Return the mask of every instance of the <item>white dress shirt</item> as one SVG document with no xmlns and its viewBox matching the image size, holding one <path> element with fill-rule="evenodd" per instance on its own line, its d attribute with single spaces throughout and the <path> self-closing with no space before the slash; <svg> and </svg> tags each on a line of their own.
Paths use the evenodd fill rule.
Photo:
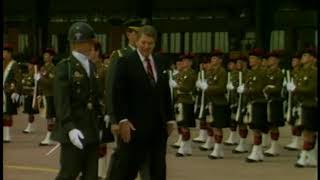
<svg viewBox="0 0 320 180">
<path fill-rule="evenodd" d="M 90 77 L 90 65 L 88 57 L 83 54 L 80 53 L 75 51 L 72 51 L 72 55 L 78 60 L 85 70 L 87 74 L 88 77 Z"/>
</svg>

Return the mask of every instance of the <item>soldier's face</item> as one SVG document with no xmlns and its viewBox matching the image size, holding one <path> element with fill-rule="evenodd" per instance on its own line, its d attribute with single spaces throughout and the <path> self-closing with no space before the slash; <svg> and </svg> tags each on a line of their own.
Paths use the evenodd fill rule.
<svg viewBox="0 0 320 180">
<path fill-rule="evenodd" d="M 214 67 L 215 66 L 221 63 L 221 59 L 220 58 L 216 56 L 212 56 L 211 59 L 211 63 Z"/>
<path fill-rule="evenodd" d="M 228 70 L 232 71 L 233 70 L 235 69 L 235 63 L 233 62 L 229 62 L 227 66 Z"/>
<path fill-rule="evenodd" d="M 258 59 L 256 56 L 249 56 L 249 65 L 252 66 L 253 66 L 257 65 Z"/>
<path fill-rule="evenodd" d="M 277 65 L 278 59 L 275 57 L 272 56 L 268 58 L 267 63 L 266 61 L 267 66 L 274 66 L 276 63 Z"/>
<path fill-rule="evenodd" d="M 301 58 L 301 63 L 306 64 L 304 63 L 308 63 L 312 61 L 313 61 L 313 56 L 312 56 L 308 53 L 304 53 Z"/>
<path fill-rule="evenodd" d="M 297 58 L 293 58 L 291 64 L 291 65 L 293 68 L 299 66 L 299 59 Z"/>
<path fill-rule="evenodd" d="M 52 58 L 52 56 L 48 53 L 44 53 L 43 58 L 45 63 L 46 62 L 51 62 Z"/>
<path fill-rule="evenodd" d="M 6 50 L 3 50 L 3 60 L 11 60 L 11 53 Z"/>
<path fill-rule="evenodd" d="M 151 37 L 144 34 L 143 34 L 138 38 L 137 43 L 137 47 L 142 55 L 146 57 L 147 57 L 152 53 L 155 46 L 155 42 L 154 38 Z"/>
</svg>

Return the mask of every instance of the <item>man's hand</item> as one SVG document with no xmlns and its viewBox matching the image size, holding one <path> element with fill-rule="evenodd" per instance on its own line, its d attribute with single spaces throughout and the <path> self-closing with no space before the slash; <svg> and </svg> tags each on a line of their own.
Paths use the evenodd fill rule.
<svg viewBox="0 0 320 180">
<path fill-rule="evenodd" d="M 119 126 L 119 130 L 120 136 L 125 143 L 129 143 L 131 139 L 131 130 L 135 131 L 136 130 L 130 121 L 122 121 L 124 122 L 120 122 Z"/>
</svg>

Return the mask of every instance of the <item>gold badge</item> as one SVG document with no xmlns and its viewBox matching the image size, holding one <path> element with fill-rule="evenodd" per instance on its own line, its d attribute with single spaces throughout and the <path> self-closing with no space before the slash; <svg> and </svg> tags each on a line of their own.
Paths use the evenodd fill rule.
<svg viewBox="0 0 320 180">
<path fill-rule="evenodd" d="M 302 79 L 306 81 L 308 78 L 307 76 L 303 76 L 305 77 Z"/>
<path fill-rule="evenodd" d="M 182 78 L 186 79 L 187 77 L 187 75 L 186 75 Z"/>
</svg>

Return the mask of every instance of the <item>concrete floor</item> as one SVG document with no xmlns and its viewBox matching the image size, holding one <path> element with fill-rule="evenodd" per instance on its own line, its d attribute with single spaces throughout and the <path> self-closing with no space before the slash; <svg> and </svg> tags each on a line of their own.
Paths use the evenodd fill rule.
<svg viewBox="0 0 320 180">
<path fill-rule="evenodd" d="M 175 155 L 176 150 L 168 146 L 167 163 L 168 180 L 249 180 L 313 180 L 317 179 L 317 168 L 295 168 L 294 165 L 298 152 L 294 152 L 283 149 L 280 156 L 271 158 L 266 157 L 264 163 L 257 163 L 249 164 L 244 161 L 248 154 L 237 155 L 230 153 L 234 146 L 225 146 L 225 158 L 218 160 L 208 160 L 207 155 L 211 152 L 203 152 L 198 150 L 199 144 L 193 143 L 193 156 L 182 158 L 176 158 Z M 8 144 L 3 144 L 3 155 L 4 159 L 3 164 L 3 176 L 4 180 L 35 180 L 54 179 L 58 171 L 59 167 L 58 161 L 59 157 L 59 150 L 48 156 L 44 155 L 54 146 L 46 147 L 39 147 L 38 143 L 44 138 L 46 129 L 46 123 L 44 119 L 37 116 L 35 121 L 36 131 L 31 134 L 23 134 L 22 131 L 26 126 L 27 122 L 27 115 L 19 115 L 14 117 L 14 126 L 12 129 L 12 142 Z M 281 128 L 280 142 L 282 146 L 286 145 L 290 140 L 290 129 L 287 125 L 286 127 Z M 177 139 L 177 134 L 175 131 L 170 138 L 168 144 L 172 144 Z M 112 151 L 113 144 L 110 144 L 108 149 L 109 155 Z M 193 137 L 197 136 L 197 130 L 192 130 Z M 229 129 L 225 129 L 225 140 L 228 133 Z M 249 133 L 248 142 L 251 142 L 251 134 Z"/>
</svg>

